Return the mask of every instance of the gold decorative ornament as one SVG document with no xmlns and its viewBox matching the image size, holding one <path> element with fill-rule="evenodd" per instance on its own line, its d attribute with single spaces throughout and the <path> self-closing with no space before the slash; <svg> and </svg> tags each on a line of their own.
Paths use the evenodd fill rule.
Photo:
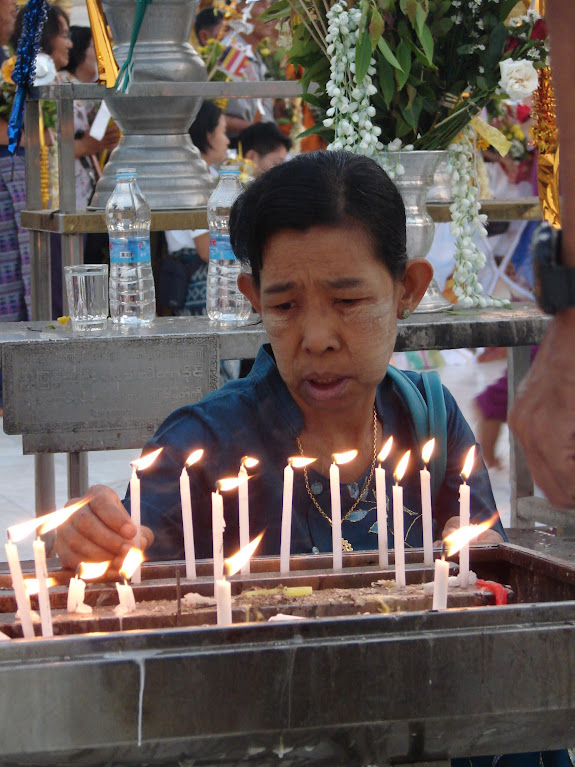
<svg viewBox="0 0 575 767">
<path fill-rule="evenodd" d="M 88 13 L 90 22 L 99 75 L 99 82 L 106 85 L 107 88 L 113 88 L 119 73 L 119 68 L 113 53 L 111 39 L 105 17 L 100 0 L 86 0 Z"/>
</svg>

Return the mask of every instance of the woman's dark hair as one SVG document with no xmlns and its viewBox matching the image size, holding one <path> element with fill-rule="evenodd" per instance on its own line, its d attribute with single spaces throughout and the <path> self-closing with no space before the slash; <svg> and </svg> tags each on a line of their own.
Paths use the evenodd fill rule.
<svg viewBox="0 0 575 767">
<path fill-rule="evenodd" d="M 69 27 L 69 19 L 68 15 L 62 8 L 52 5 L 48 5 L 46 20 L 42 29 L 40 41 L 40 48 L 42 52 L 51 55 L 53 48 L 53 40 L 61 33 L 60 22 L 60 18 L 63 18 Z M 17 15 L 14 32 L 10 42 L 16 50 L 18 41 L 22 33 L 23 23 L 23 19 L 25 11 L 25 7 L 21 7 Z"/>
<path fill-rule="evenodd" d="M 74 74 L 77 68 L 81 65 L 85 58 L 87 49 L 88 49 L 92 40 L 91 27 L 70 26 L 70 36 L 72 43 L 72 47 L 69 53 L 69 60 L 68 64 L 64 69 Z"/>
<path fill-rule="evenodd" d="M 211 148 L 208 138 L 208 134 L 212 132 L 217 128 L 222 112 L 220 108 L 210 101 L 204 101 L 193 122 L 189 130 L 189 134 L 194 144 L 203 155 Z"/>
<path fill-rule="evenodd" d="M 344 226 L 358 224 L 370 235 L 377 257 L 387 268 L 395 280 L 403 275 L 407 259 L 406 248 L 406 221 L 404 204 L 398 190 L 381 167 L 369 158 L 342 151 L 317 151 L 300 155 L 265 172 L 247 187 L 234 202 L 231 212 L 229 225 L 232 249 L 240 261 L 250 265 L 254 281 L 258 284 L 263 261 L 263 251 L 268 238 L 279 231 L 289 229 L 305 231 L 315 226 Z"/>
</svg>

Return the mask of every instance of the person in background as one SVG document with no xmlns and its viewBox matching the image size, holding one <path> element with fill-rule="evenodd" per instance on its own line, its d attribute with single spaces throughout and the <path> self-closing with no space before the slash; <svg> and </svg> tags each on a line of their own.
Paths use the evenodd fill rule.
<svg viewBox="0 0 575 767">
<path fill-rule="evenodd" d="M 158 290 L 158 303 L 175 314 L 188 316 L 206 314 L 206 285 L 209 255 L 209 235 L 207 229 L 199 230 L 173 230 L 165 233 L 169 258 L 164 260 L 160 276 Z M 189 131 L 191 139 L 209 168 L 215 180 L 218 176 L 216 168 L 225 160 L 229 142 L 226 132 L 226 118 L 222 112 L 213 102 L 204 101 Z"/>
<path fill-rule="evenodd" d="M 195 34 L 199 44 L 202 46 L 206 45 L 207 41 L 211 39 L 218 39 L 223 28 L 224 22 L 224 16 L 222 12 L 211 7 L 207 7 L 200 11 L 195 18 L 194 27 Z"/>
<path fill-rule="evenodd" d="M 575 307 L 572 302 L 568 307 L 557 312 L 551 321 L 536 358 L 511 410 L 509 423 L 523 448 L 534 480 L 555 507 L 575 509 Z M 575 273 L 575 138 L 575 101 L 573 97 L 572 56 L 573 30 L 575 26 L 575 3 L 571 0 L 548 0 L 546 18 L 551 33 L 553 78 L 557 101 L 557 110 L 561 147 L 561 168 L 563 199 L 563 229 L 560 259 L 563 266 Z"/>
<path fill-rule="evenodd" d="M 242 131 L 238 139 L 238 149 L 241 149 L 243 156 L 254 164 L 256 176 L 285 161 L 292 146 L 292 140 L 280 130 L 275 123 L 265 122 L 252 125 Z"/>
</svg>

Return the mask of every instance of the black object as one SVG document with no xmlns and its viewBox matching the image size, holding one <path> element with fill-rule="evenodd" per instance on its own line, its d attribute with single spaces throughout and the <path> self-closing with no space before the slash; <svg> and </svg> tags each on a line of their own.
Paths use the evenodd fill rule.
<svg viewBox="0 0 575 767">
<path fill-rule="evenodd" d="M 532 243 L 532 254 L 535 276 L 535 291 L 538 303 L 542 310 L 548 314 L 554 314 L 575 305 L 575 267 L 569 267 L 561 265 L 561 255 L 562 235 L 561 230 L 555 229 L 545 222 L 536 229 Z"/>
<path fill-rule="evenodd" d="M 162 260 L 161 264 L 156 297 L 158 305 L 168 308 L 176 313 L 184 308 L 187 295 L 189 281 L 194 270 L 194 266 L 170 255 L 166 255 Z"/>
</svg>

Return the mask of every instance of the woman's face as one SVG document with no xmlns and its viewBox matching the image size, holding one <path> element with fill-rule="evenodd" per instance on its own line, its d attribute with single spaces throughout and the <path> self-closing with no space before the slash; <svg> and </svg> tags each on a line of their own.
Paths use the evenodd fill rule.
<svg viewBox="0 0 575 767">
<path fill-rule="evenodd" d="M 51 46 L 50 55 L 54 62 L 56 69 L 60 70 L 67 66 L 69 59 L 69 53 L 72 47 L 72 42 L 69 35 L 69 28 L 65 19 L 59 15 L 59 32 L 51 41 Z"/>
<path fill-rule="evenodd" d="M 85 53 L 83 60 L 77 68 L 75 74 L 83 82 L 94 82 L 96 79 L 98 74 L 97 61 L 93 41 L 90 41 Z"/>
<path fill-rule="evenodd" d="M 385 375 L 395 343 L 397 316 L 403 308 L 411 307 L 412 287 L 408 277 L 395 281 L 387 268 L 376 256 L 370 237 L 361 225 L 347 227 L 316 226 L 305 232 L 286 230 L 275 233 L 265 244 L 259 290 L 250 277 L 240 278 L 240 285 L 262 318 L 273 348 L 279 370 L 292 395 L 305 414 L 308 408 L 336 411 L 351 410 L 364 400 L 373 404 L 376 387 Z"/>
<path fill-rule="evenodd" d="M 207 134 L 207 138 L 209 146 L 204 158 L 208 165 L 220 165 L 226 158 L 229 145 L 229 140 L 226 134 L 226 117 L 222 114 L 216 127 L 213 131 Z"/>
</svg>

